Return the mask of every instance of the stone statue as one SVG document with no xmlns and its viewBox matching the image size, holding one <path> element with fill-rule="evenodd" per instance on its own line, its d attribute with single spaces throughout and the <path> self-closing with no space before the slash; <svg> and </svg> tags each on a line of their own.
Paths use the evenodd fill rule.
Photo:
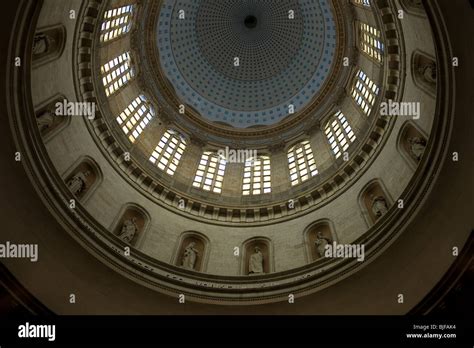
<svg viewBox="0 0 474 348">
<path fill-rule="evenodd" d="M 49 52 L 54 44 L 55 40 L 51 37 L 42 33 L 40 33 L 35 36 L 33 46 L 33 56 L 40 56 L 45 54 Z"/>
<path fill-rule="evenodd" d="M 379 218 L 388 212 L 388 206 L 385 198 L 381 196 L 377 196 L 371 195 L 372 205 L 372 211 L 376 218 Z"/>
<path fill-rule="evenodd" d="M 424 153 L 426 146 L 426 142 L 422 139 L 418 137 L 413 137 L 408 139 L 408 141 L 410 145 L 410 153 L 415 160 L 420 161 Z"/>
<path fill-rule="evenodd" d="M 45 110 L 41 115 L 37 117 L 37 124 L 41 133 L 45 132 L 46 131 L 51 128 L 54 122 L 54 120 L 55 114 L 48 110 Z"/>
<path fill-rule="evenodd" d="M 120 239 L 127 243 L 131 243 L 131 242 L 135 236 L 138 230 L 138 227 L 136 223 L 136 219 L 134 216 L 133 218 L 125 220 L 123 223 L 120 235 L 119 236 Z"/>
<path fill-rule="evenodd" d="M 259 274 L 264 273 L 263 266 L 264 258 L 263 260 L 263 255 L 259 247 L 255 247 L 255 253 L 250 256 L 249 263 L 249 274 Z"/>
<path fill-rule="evenodd" d="M 317 237 L 315 241 L 315 245 L 316 247 L 317 253 L 320 258 L 325 257 L 325 246 L 331 243 L 331 241 L 323 235 L 321 231 L 320 230 L 317 234 Z"/>
<path fill-rule="evenodd" d="M 195 248 L 196 244 L 195 242 L 190 242 L 186 248 L 185 248 L 182 260 L 181 265 L 184 268 L 194 270 L 197 258 L 199 251 Z"/>
<path fill-rule="evenodd" d="M 436 67 L 434 64 L 430 63 L 429 64 L 423 65 L 419 68 L 419 72 L 420 74 L 427 83 L 434 85 L 436 84 L 437 76 Z"/>
<path fill-rule="evenodd" d="M 75 175 L 68 181 L 67 185 L 68 187 L 74 195 L 78 195 L 85 191 L 87 182 L 87 177 L 91 174 L 89 170 L 84 172 L 80 172 Z"/>
</svg>

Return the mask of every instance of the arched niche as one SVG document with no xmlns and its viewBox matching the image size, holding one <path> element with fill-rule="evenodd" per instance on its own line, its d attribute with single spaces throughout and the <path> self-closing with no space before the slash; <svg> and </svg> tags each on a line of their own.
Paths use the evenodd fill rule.
<svg viewBox="0 0 474 348">
<path fill-rule="evenodd" d="M 407 13 L 419 16 L 426 16 L 426 12 L 423 5 L 423 1 L 421 0 L 400 0 L 400 2 L 403 8 Z"/>
<path fill-rule="evenodd" d="M 411 61 L 413 79 L 416 86 L 432 97 L 436 97 L 437 85 L 437 65 L 434 57 L 432 57 L 425 53 L 417 49 L 412 55 L 412 63 Z"/>
<path fill-rule="evenodd" d="M 34 37 L 32 51 L 32 62 L 33 68 L 37 68 L 59 58 L 62 54 L 64 50 L 66 41 L 66 28 L 62 25 L 56 25 L 37 29 Z"/>
<path fill-rule="evenodd" d="M 139 247 L 144 239 L 144 236 L 150 224 L 151 219 L 150 216 L 146 210 L 138 205 L 133 203 L 127 203 L 121 210 L 112 225 L 111 232 L 125 243 L 135 247 Z"/>
<path fill-rule="evenodd" d="M 267 274 L 273 272 L 274 270 L 273 254 L 271 241 L 267 238 L 261 237 L 253 238 L 245 242 L 244 243 L 242 248 L 243 252 L 242 259 L 242 266 L 241 271 L 243 275 L 258 275 Z"/>
<path fill-rule="evenodd" d="M 71 118 L 70 116 L 58 114 L 57 110 L 59 104 L 63 105 L 64 103 L 68 103 L 67 99 L 62 95 L 57 95 L 52 98 L 46 101 L 36 108 L 35 115 L 37 124 L 44 141 L 46 142 L 50 140 L 62 130 L 70 124 Z"/>
<path fill-rule="evenodd" d="M 330 244 L 338 241 L 333 225 L 331 221 L 324 219 L 326 220 L 320 220 L 313 223 L 306 228 L 304 232 L 304 240 L 306 247 L 307 262 L 310 263 L 322 259 L 324 254 L 323 252 L 325 244 Z"/>
<path fill-rule="evenodd" d="M 208 258 L 210 249 L 210 243 L 208 238 L 199 232 L 191 231 L 186 231 L 179 238 L 173 262 L 176 266 L 195 271 L 201 272 L 205 272 L 207 269 Z"/>
<path fill-rule="evenodd" d="M 100 169 L 96 162 L 91 157 L 85 156 L 87 157 L 82 157 L 67 171 L 63 177 L 67 186 L 73 195 L 82 203 L 86 202 L 97 188 L 102 180 L 102 174 Z"/>
<path fill-rule="evenodd" d="M 387 213 L 390 207 L 393 203 L 389 195 L 382 182 L 377 179 L 371 181 L 364 187 L 359 196 L 359 204 L 363 215 L 369 227 L 373 225 Z"/>
<path fill-rule="evenodd" d="M 407 121 L 402 127 L 399 134 L 398 143 L 398 148 L 400 152 L 405 159 L 412 168 L 416 168 L 421 160 L 426 149 L 427 139 L 424 135 L 415 124 L 411 121 Z"/>
</svg>

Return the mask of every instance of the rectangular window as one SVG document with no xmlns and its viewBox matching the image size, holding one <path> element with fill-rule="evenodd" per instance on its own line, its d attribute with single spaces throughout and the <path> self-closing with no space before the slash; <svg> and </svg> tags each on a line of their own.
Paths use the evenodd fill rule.
<svg viewBox="0 0 474 348">
<path fill-rule="evenodd" d="M 220 194 L 222 191 L 223 180 L 227 163 L 225 159 L 219 156 L 218 154 L 210 152 L 205 152 L 202 156 L 195 175 L 193 186 L 204 190 Z"/>
<path fill-rule="evenodd" d="M 117 38 L 129 32 L 131 27 L 131 17 L 133 12 L 134 6 L 132 5 L 127 5 L 119 8 L 111 9 L 105 12 L 102 24 L 101 29 L 100 41 L 104 43 Z"/>
<path fill-rule="evenodd" d="M 351 143 L 355 141 L 356 137 L 349 123 L 342 112 L 338 111 L 330 121 L 326 124 L 325 131 L 326 136 L 336 159 L 340 157 L 349 147 Z"/>
<path fill-rule="evenodd" d="M 299 184 L 306 181 L 310 178 L 316 176 L 318 172 L 315 161 L 313 152 L 309 141 L 305 141 L 295 146 L 288 151 L 288 162 L 290 174 L 290 181 L 292 186 Z"/>
<path fill-rule="evenodd" d="M 245 162 L 243 184 L 242 188 L 244 196 L 253 195 L 257 195 L 267 193 L 271 193 L 271 167 L 270 158 L 266 156 L 263 156 L 256 159 L 250 159 Z"/>
<path fill-rule="evenodd" d="M 134 143 L 147 126 L 154 116 L 154 112 L 151 106 L 148 102 L 145 96 L 141 95 L 128 105 L 125 109 L 116 119 L 117 122 L 121 127 L 123 131 L 128 137 L 131 143 Z"/>
<path fill-rule="evenodd" d="M 105 90 L 106 96 L 111 96 L 128 83 L 134 75 L 134 71 L 131 66 L 131 59 L 130 52 L 125 52 L 102 66 L 101 71 L 102 79 Z"/>
<path fill-rule="evenodd" d="M 359 47 L 361 51 L 377 62 L 381 63 L 383 58 L 384 46 L 381 40 L 381 32 L 377 29 L 365 23 L 360 22 L 358 23 L 359 29 Z"/>
<path fill-rule="evenodd" d="M 371 80 L 368 77 L 361 69 L 356 75 L 356 79 L 353 86 L 352 91 L 352 96 L 354 100 L 359 106 L 365 115 L 369 116 L 372 109 L 375 103 L 376 98 L 380 91 L 379 87 Z"/>
<path fill-rule="evenodd" d="M 162 137 L 159 143 L 152 154 L 149 160 L 153 163 L 156 164 L 158 168 L 164 171 L 169 175 L 173 176 L 177 168 L 186 148 L 186 142 L 184 138 L 176 132 L 172 130 L 168 130 Z"/>
</svg>

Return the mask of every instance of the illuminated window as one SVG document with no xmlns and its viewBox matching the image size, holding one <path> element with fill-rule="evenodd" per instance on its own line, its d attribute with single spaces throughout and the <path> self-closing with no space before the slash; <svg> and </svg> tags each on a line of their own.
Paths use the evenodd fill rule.
<svg viewBox="0 0 474 348">
<path fill-rule="evenodd" d="M 370 1 L 371 0 L 353 0 L 354 3 L 359 5 L 369 7 L 371 6 Z"/>
<path fill-rule="evenodd" d="M 103 84 L 105 88 L 106 95 L 109 96 L 113 94 L 117 91 L 122 87 L 127 84 L 130 79 L 134 76 L 134 71 L 131 66 L 131 60 L 130 53 L 126 52 L 108 62 L 101 67 L 101 71 Z"/>
<path fill-rule="evenodd" d="M 352 96 L 356 102 L 367 116 L 369 115 L 375 103 L 376 97 L 379 93 L 380 89 L 374 82 L 369 79 L 365 73 L 361 70 L 356 74 L 357 78 L 355 83 L 352 89 Z"/>
<path fill-rule="evenodd" d="M 209 152 L 205 152 L 202 156 L 194 179 L 193 186 L 202 189 L 206 191 L 210 191 L 216 193 L 221 193 L 222 189 L 223 180 L 226 167 L 226 160 L 215 153 Z"/>
<path fill-rule="evenodd" d="M 299 184 L 318 174 L 314 157 L 309 141 L 305 141 L 295 146 L 288 151 L 288 159 L 290 174 L 290 179 L 292 186 Z"/>
<path fill-rule="evenodd" d="M 164 171 L 168 174 L 172 176 L 175 172 L 186 148 L 186 142 L 184 138 L 176 132 L 172 130 L 168 130 L 162 137 L 154 152 L 152 154 L 149 160 L 154 164 L 156 164 L 158 168 Z"/>
<path fill-rule="evenodd" d="M 338 111 L 335 115 L 327 124 L 325 128 L 325 133 L 335 157 L 338 158 L 342 155 L 342 153 L 348 149 L 351 143 L 355 141 L 356 137 L 349 123 L 341 111 Z"/>
<path fill-rule="evenodd" d="M 384 47 L 383 43 L 381 41 L 381 32 L 377 29 L 365 23 L 359 22 L 359 41 L 360 49 L 370 57 L 378 62 L 382 62 Z"/>
<path fill-rule="evenodd" d="M 122 128 L 123 131 L 128 137 L 133 144 L 143 131 L 148 125 L 151 120 L 155 115 L 155 114 L 151 106 L 148 102 L 145 96 L 141 95 L 131 102 L 127 107 L 116 119 L 118 123 Z"/>
<path fill-rule="evenodd" d="M 129 32 L 131 27 L 131 18 L 133 11 L 133 5 L 129 5 L 109 10 L 105 12 L 101 28 L 100 42 L 107 42 L 114 39 L 119 37 Z"/>
<path fill-rule="evenodd" d="M 266 156 L 263 156 L 256 159 L 251 159 L 245 162 L 243 184 L 243 195 L 258 195 L 264 193 L 271 193 L 271 167 L 270 158 Z"/>
</svg>

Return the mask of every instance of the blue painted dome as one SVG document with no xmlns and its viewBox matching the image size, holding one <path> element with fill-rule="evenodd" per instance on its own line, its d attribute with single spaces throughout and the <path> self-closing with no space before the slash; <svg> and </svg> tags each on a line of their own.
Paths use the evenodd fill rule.
<svg viewBox="0 0 474 348">
<path fill-rule="evenodd" d="M 224 123 L 237 128 L 245 128 L 255 126 L 267 126 L 277 123 L 287 117 L 292 105 L 295 113 L 302 110 L 319 92 L 330 74 L 336 50 L 336 28 L 330 0 L 218 0 L 165 0 L 162 6 L 157 31 L 157 39 L 161 67 L 183 103 L 192 106 L 207 121 Z"/>
</svg>

